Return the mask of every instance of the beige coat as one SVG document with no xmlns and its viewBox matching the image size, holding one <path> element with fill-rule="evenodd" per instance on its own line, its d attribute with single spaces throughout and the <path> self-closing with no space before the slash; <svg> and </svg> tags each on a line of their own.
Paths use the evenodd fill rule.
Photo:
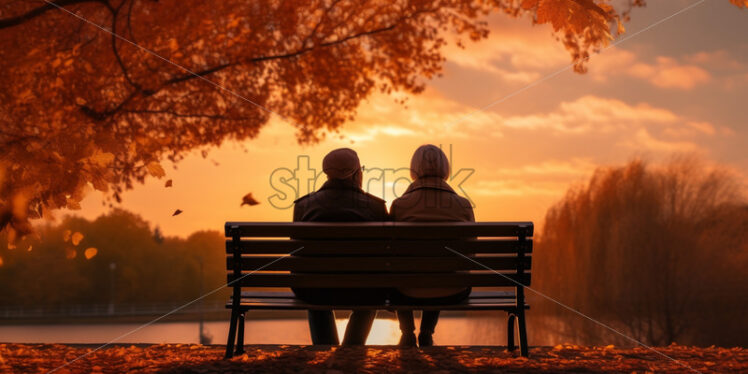
<svg viewBox="0 0 748 374">
<path fill-rule="evenodd" d="M 437 177 L 423 177 L 415 180 L 401 197 L 393 201 L 390 211 L 390 216 L 393 221 L 416 222 L 475 222 L 473 210 L 470 201 L 460 196 L 443 180 Z M 428 298 L 449 296 L 464 290 L 463 288 L 410 288 L 399 290 L 404 294 L 411 297 Z"/>
</svg>

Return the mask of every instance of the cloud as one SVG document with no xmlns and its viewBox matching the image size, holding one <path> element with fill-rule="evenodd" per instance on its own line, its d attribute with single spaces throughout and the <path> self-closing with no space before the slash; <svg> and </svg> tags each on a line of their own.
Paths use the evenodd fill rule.
<svg viewBox="0 0 748 374">
<path fill-rule="evenodd" d="M 628 71 L 630 75 L 644 79 L 649 80 L 653 85 L 664 88 L 670 88 L 686 90 L 691 90 L 696 86 L 701 84 L 708 83 L 712 77 L 710 73 L 702 68 L 694 65 L 681 65 L 674 58 L 660 56 L 656 60 L 656 64 L 652 65 L 641 63 L 637 63 L 631 67 Z"/>
<path fill-rule="evenodd" d="M 587 95 L 570 102 L 562 102 L 557 110 L 549 113 L 507 117 L 503 119 L 502 125 L 512 128 L 533 130 L 548 129 L 564 133 L 610 132 L 616 129 L 644 122 L 665 123 L 671 123 L 677 121 L 680 117 L 666 109 L 656 108 L 644 103 L 630 105 L 620 100 Z"/>
<path fill-rule="evenodd" d="M 490 38 L 474 43 L 466 43 L 465 48 L 461 48 L 454 43 L 448 44 L 443 51 L 447 60 L 463 68 L 471 69 L 495 75 L 508 82 L 528 83 L 540 79 L 544 71 L 553 68 L 557 68 L 571 63 L 569 55 L 562 45 L 549 36 L 551 29 L 545 26 L 532 27 L 527 24 L 531 21 L 525 18 L 511 19 L 503 17 L 489 17 Z"/>
<path fill-rule="evenodd" d="M 384 125 L 386 126 L 371 127 L 361 132 L 348 134 L 346 137 L 355 142 L 362 142 L 374 140 L 376 138 L 380 135 L 392 137 L 411 136 L 417 134 L 412 130 L 404 127 L 391 125 Z"/>
<path fill-rule="evenodd" d="M 694 63 L 700 60 L 702 64 L 708 62 L 706 56 L 684 58 L 685 63 L 679 61 L 672 57 L 658 56 L 653 63 L 642 62 L 636 54 L 627 50 L 616 48 L 610 48 L 597 55 L 593 56 L 589 65 L 589 73 L 595 81 L 606 82 L 610 77 L 624 75 L 645 80 L 655 86 L 670 89 L 690 90 L 699 85 L 709 83 L 712 79 L 712 74 L 708 71 Z"/>
<path fill-rule="evenodd" d="M 588 174 L 598 166 L 588 158 L 573 158 L 570 160 L 548 160 L 543 162 L 508 168 L 500 168 L 495 171 L 495 175 L 501 177 L 535 177 L 539 176 L 545 179 L 557 177 L 567 178 L 570 177 L 578 177 Z"/>
<path fill-rule="evenodd" d="M 496 113 L 488 111 L 480 111 L 446 98 L 436 92 L 428 90 L 422 94 L 409 97 L 405 106 L 396 103 L 393 98 L 382 94 L 375 95 L 366 103 L 359 108 L 355 122 L 346 127 L 345 134 L 346 138 L 358 142 L 373 141 L 381 135 L 389 137 L 414 137 L 418 138 L 438 136 L 448 134 L 452 137 L 465 139 L 474 135 L 478 132 L 485 136 L 500 137 L 502 135 L 498 128 L 502 118 Z"/>
<path fill-rule="evenodd" d="M 482 180 L 477 182 L 476 186 L 470 188 L 470 194 L 475 195 L 498 197 L 521 197 L 542 195 L 545 196 L 556 196 L 561 194 L 568 186 L 567 184 L 549 183 L 536 183 L 530 184 L 522 180 L 517 179 L 515 180 Z"/>
<path fill-rule="evenodd" d="M 640 128 L 636 133 L 634 142 L 625 142 L 624 145 L 627 145 L 633 148 L 644 148 L 656 151 L 662 151 L 670 153 L 675 152 L 691 152 L 699 150 L 701 148 L 696 144 L 691 142 L 681 141 L 666 141 L 658 139 L 652 136 L 648 130 L 644 128 Z"/>
<path fill-rule="evenodd" d="M 704 51 L 696 53 L 686 57 L 685 60 L 690 63 L 708 67 L 715 70 L 740 71 L 744 71 L 746 67 L 745 65 L 737 60 L 726 50 L 717 50 L 713 51 Z"/>
</svg>

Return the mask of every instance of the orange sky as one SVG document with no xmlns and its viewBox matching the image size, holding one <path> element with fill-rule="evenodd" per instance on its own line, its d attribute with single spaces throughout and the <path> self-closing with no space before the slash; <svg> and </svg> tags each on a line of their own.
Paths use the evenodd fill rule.
<svg viewBox="0 0 748 374">
<path fill-rule="evenodd" d="M 292 172 L 305 157 L 318 173 L 323 155 L 337 147 L 353 147 L 368 170 L 369 191 L 390 201 L 406 187 L 402 180 L 392 185 L 395 178 L 408 173 L 385 172 L 383 184 L 378 169 L 407 168 L 414 148 L 425 143 L 441 145 L 452 158 L 454 172 L 464 169 L 453 180 L 474 203 L 477 220 L 532 220 L 541 224 L 547 208 L 560 199 L 571 185 L 586 180 L 597 166 L 623 163 L 636 155 L 657 161 L 677 152 L 692 152 L 713 161 L 729 165 L 744 175 L 748 174 L 746 114 L 744 107 L 748 89 L 748 12 L 738 10 L 727 1 L 709 1 L 641 33 L 635 34 L 695 1 L 651 1 L 647 8 L 635 10 L 624 37 L 634 36 L 592 58 L 585 76 L 567 70 L 553 75 L 571 62 L 567 53 L 546 27 L 532 27 L 527 19 L 516 20 L 501 16 L 490 18 L 491 37 L 464 50 L 449 46 L 445 52 L 447 60 L 443 77 L 430 81 L 424 94 L 408 97 L 407 106 L 398 105 L 393 98 L 377 94 L 361 105 L 356 120 L 315 146 L 298 146 L 290 125 L 277 117 L 253 140 L 243 144 L 229 143 L 211 151 L 205 160 L 196 152 L 177 165 L 178 169 L 167 168 L 167 179 L 173 179 L 173 188 L 164 188 L 164 180 L 151 179 L 124 194 L 121 206 L 160 226 L 165 234 L 183 236 L 202 229 L 220 230 L 226 220 L 285 221 L 291 220 L 290 197 L 283 198 L 270 184 L 274 169 L 276 179 Z M 106 211 L 100 193 L 91 191 L 76 214 L 92 219 Z M 261 205 L 240 207 L 242 196 L 251 190 Z M 171 214 L 177 209 L 185 212 L 172 218 Z M 295 194 L 306 192 L 299 186 Z"/>
</svg>

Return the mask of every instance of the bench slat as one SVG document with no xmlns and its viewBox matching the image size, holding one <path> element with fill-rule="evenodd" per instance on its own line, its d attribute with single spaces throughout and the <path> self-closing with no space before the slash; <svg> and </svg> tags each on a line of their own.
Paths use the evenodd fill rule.
<svg viewBox="0 0 748 374">
<path fill-rule="evenodd" d="M 420 274 L 404 274 L 400 273 L 384 274 L 289 274 L 245 273 L 238 282 L 234 282 L 234 276 L 231 272 L 227 278 L 229 286 L 254 287 L 296 287 L 329 288 L 414 287 L 505 287 L 516 286 L 518 282 L 525 285 L 530 285 L 530 274 L 508 274 L 500 275 L 491 273 L 487 274 L 434 273 L 427 276 Z"/>
<path fill-rule="evenodd" d="M 424 239 L 482 236 L 514 236 L 523 235 L 529 237 L 533 235 L 533 222 L 481 222 L 477 223 L 469 222 L 431 223 L 397 222 L 334 223 L 300 222 L 226 222 L 225 231 L 227 238 L 236 235 L 242 237 L 288 237 L 295 236 L 307 238 L 381 238 L 401 238 Z"/>
<path fill-rule="evenodd" d="M 295 271 L 306 272 L 391 272 L 434 273 L 464 270 L 486 270 L 485 266 L 496 271 L 509 270 L 516 270 L 519 263 L 523 263 L 524 269 L 529 270 L 531 265 L 531 258 L 527 257 L 521 260 L 516 257 L 482 257 L 475 259 L 479 264 L 462 257 L 455 255 L 451 257 L 320 257 L 275 256 L 241 257 L 241 270 Z M 233 269 L 234 261 L 233 256 L 227 256 L 227 269 Z"/>
<path fill-rule="evenodd" d="M 462 303 L 445 305 L 401 305 L 397 304 L 377 305 L 326 305 L 310 304 L 297 299 L 290 298 L 284 299 L 262 297 L 256 298 L 242 298 L 240 305 L 243 310 L 256 309 L 306 310 L 313 309 L 321 310 L 330 309 L 367 310 L 377 309 L 402 310 L 513 310 L 517 308 L 516 302 L 512 299 L 499 298 L 487 299 L 475 298 L 471 297 Z M 232 307 L 231 300 L 226 305 L 227 309 Z M 528 309 L 529 307 L 526 303 L 523 308 Z"/>
<path fill-rule="evenodd" d="M 275 291 L 253 290 L 248 291 L 242 291 L 241 294 L 242 299 L 247 298 L 261 298 L 266 299 L 270 298 L 273 299 L 277 298 L 282 299 L 292 299 L 296 296 L 290 291 Z M 494 290 L 489 291 L 477 290 L 473 290 L 470 295 L 470 299 L 499 298 L 505 298 L 515 299 L 516 295 L 514 291 Z"/>
<path fill-rule="evenodd" d="M 302 240 L 243 240 L 238 243 L 242 254 L 287 254 L 302 247 L 304 248 L 294 253 L 308 256 L 317 255 L 339 255 L 344 252 L 346 255 L 377 256 L 397 255 L 402 256 L 457 256 L 451 251 L 447 250 L 445 246 L 461 253 L 478 253 L 495 254 L 516 253 L 521 245 L 519 241 L 515 239 L 444 240 L 423 240 L 417 241 L 407 240 Z M 232 253 L 235 245 L 231 240 L 226 240 L 226 253 Z M 525 253 L 531 253 L 533 244 L 532 239 L 528 239 L 525 243 Z"/>
</svg>

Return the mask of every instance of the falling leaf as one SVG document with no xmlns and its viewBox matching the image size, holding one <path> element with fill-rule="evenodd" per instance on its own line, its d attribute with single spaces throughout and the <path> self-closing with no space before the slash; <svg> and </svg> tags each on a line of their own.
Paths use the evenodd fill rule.
<svg viewBox="0 0 748 374">
<path fill-rule="evenodd" d="M 158 162 L 154 161 L 152 161 L 146 165 L 146 167 L 151 175 L 158 178 L 165 176 L 165 172 L 163 168 Z"/>
<path fill-rule="evenodd" d="M 258 205 L 259 203 L 253 196 L 251 192 L 247 194 L 242 198 L 242 202 L 240 206 L 247 205 L 251 206 Z"/>
<path fill-rule="evenodd" d="M 72 236 L 71 241 L 74 246 L 77 246 L 84 237 L 84 235 L 79 232 L 75 232 Z"/>
<path fill-rule="evenodd" d="M 34 246 L 30 245 L 29 246 L 27 249 L 28 252 L 32 251 L 33 247 Z"/>
<path fill-rule="evenodd" d="M 165 187 L 172 187 L 173 183 L 171 179 L 170 179 L 165 182 Z"/>
<path fill-rule="evenodd" d="M 82 106 L 86 104 L 87 102 L 86 100 L 80 97 L 77 97 L 75 100 L 78 105 Z"/>
<path fill-rule="evenodd" d="M 10 250 L 16 249 L 17 248 L 15 244 L 9 242 L 7 245 L 7 248 Z"/>
<path fill-rule="evenodd" d="M 4 263 L 3 259 L 4 258 L 0 257 L 0 267 L 2 267 Z"/>
<path fill-rule="evenodd" d="M 179 209 L 178 209 L 171 215 L 174 216 L 181 214 L 183 211 Z"/>
<path fill-rule="evenodd" d="M 67 242 L 70 240 L 72 234 L 71 230 L 65 230 L 63 233 L 63 239 L 66 243 Z"/>
<path fill-rule="evenodd" d="M 87 260 L 89 260 L 97 255 L 98 251 L 97 248 L 92 247 L 88 247 L 84 252 L 84 255 Z"/>
<path fill-rule="evenodd" d="M 66 249 L 65 257 L 68 259 L 74 259 L 77 255 L 77 251 L 71 248 L 66 248 Z"/>
</svg>

